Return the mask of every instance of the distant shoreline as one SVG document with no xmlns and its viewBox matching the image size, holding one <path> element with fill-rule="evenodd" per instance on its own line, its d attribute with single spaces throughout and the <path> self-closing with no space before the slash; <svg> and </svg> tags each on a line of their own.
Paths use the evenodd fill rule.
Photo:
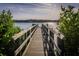
<svg viewBox="0 0 79 59">
<path fill-rule="evenodd" d="M 12 20 L 15 22 L 38 22 L 36 23 L 41 22 L 59 22 L 59 20 Z"/>
</svg>

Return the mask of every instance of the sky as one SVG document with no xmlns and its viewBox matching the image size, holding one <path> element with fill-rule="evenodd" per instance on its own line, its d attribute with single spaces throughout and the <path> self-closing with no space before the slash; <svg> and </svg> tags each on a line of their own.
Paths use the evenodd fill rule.
<svg viewBox="0 0 79 59">
<path fill-rule="evenodd" d="M 0 3 L 0 10 L 1 12 L 4 8 L 4 10 L 9 10 L 10 9 L 12 13 L 13 17 L 13 19 L 20 20 L 34 19 L 41 19 L 54 20 L 58 20 L 61 12 L 61 5 L 65 6 L 66 7 L 69 5 L 75 6 L 75 9 L 78 9 L 79 8 L 79 4 L 75 3 L 77 4 L 71 3 L 73 4 L 66 3 L 68 4 L 54 3 Z"/>
</svg>

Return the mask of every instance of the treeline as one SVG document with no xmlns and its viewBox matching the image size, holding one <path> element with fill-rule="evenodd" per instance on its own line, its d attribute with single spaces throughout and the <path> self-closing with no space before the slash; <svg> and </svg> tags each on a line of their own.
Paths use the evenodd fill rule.
<svg viewBox="0 0 79 59">
<path fill-rule="evenodd" d="M 0 55 L 6 55 L 6 49 L 5 51 L 6 46 L 9 42 L 14 34 L 20 32 L 22 30 L 18 27 L 16 27 L 14 26 L 13 17 L 9 9 L 8 11 L 4 10 L 2 10 L 4 11 L 0 12 Z"/>
</svg>

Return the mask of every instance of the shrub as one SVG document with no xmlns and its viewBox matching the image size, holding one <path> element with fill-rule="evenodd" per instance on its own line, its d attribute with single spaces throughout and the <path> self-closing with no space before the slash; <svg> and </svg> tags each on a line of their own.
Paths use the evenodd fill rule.
<svg viewBox="0 0 79 59">
<path fill-rule="evenodd" d="M 13 26 L 13 21 L 12 16 L 10 10 L 7 11 L 3 10 L 0 14 L 0 49 L 1 53 L 0 51 L 1 56 L 3 54 L 5 54 L 5 48 L 8 43 L 11 39 L 14 34 L 20 31 L 20 28 L 16 27 Z"/>
<path fill-rule="evenodd" d="M 21 30 L 18 26 L 16 27 L 14 27 L 14 34 L 16 34 L 20 32 Z"/>
<path fill-rule="evenodd" d="M 68 8 L 63 7 L 61 6 L 62 13 L 60 14 L 59 25 L 59 30 L 64 36 L 64 42 L 65 54 L 68 55 L 78 55 L 79 41 L 79 9 L 76 13 L 74 10 L 74 7 L 72 6 L 68 6 Z"/>
</svg>

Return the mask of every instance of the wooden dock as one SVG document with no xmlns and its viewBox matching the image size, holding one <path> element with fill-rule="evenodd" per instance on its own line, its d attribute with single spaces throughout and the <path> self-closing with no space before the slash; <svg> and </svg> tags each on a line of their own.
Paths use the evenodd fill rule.
<svg viewBox="0 0 79 59">
<path fill-rule="evenodd" d="M 56 55 L 54 52 L 58 53 L 56 54 L 59 55 L 60 55 L 61 51 L 59 47 L 57 46 L 56 45 L 54 41 L 54 34 L 46 25 L 42 25 L 42 27 L 38 26 L 39 25 L 35 25 L 31 27 L 27 30 L 22 31 L 19 33 L 13 36 L 12 39 L 7 46 L 7 50 L 9 56 L 10 55 L 14 56 L 12 55 L 17 56 L 52 56 Z M 55 51 L 54 48 L 55 46 L 57 50 Z"/>
<path fill-rule="evenodd" d="M 43 40 L 42 36 L 41 29 L 39 26 L 32 37 L 31 41 L 28 48 L 26 53 L 24 54 L 27 56 L 44 56 L 44 52 L 43 43 L 42 38 Z"/>
</svg>

